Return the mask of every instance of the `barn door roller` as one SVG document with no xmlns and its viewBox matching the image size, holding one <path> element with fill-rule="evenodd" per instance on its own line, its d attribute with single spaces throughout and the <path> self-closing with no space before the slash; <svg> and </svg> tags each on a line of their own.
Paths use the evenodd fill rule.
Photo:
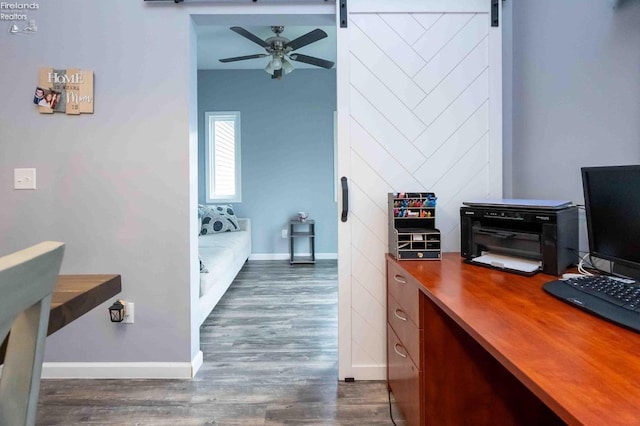
<svg viewBox="0 0 640 426">
<path fill-rule="evenodd" d="M 491 26 L 494 27 L 498 27 L 499 25 L 499 1 L 501 0 L 491 0 Z"/>
</svg>

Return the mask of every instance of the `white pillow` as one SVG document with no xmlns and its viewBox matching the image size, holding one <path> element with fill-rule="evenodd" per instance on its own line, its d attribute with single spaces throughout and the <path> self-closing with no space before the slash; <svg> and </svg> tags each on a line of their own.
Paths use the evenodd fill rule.
<svg viewBox="0 0 640 426">
<path fill-rule="evenodd" d="M 210 206 L 203 206 L 202 222 L 200 230 L 200 235 L 205 235 L 224 232 L 240 231 L 239 222 L 231 205 L 212 205 Z"/>
</svg>

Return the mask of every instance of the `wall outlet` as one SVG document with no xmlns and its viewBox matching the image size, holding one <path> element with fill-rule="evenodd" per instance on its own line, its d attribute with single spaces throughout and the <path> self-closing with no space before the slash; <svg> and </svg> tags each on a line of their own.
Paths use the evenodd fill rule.
<svg viewBox="0 0 640 426">
<path fill-rule="evenodd" d="M 282 229 L 282 238 L 286 238 L 285 239 L 288 237 L 288 230 L 286 229 Z"/>
<path fill-rule="evenodd" d="M 20 189 L 18 190 L 27 189 L 36 189 L 36 168 L 15 168 L 14 171 L 14 189 Z"/>
<path fill-rule="evenodd" d="M 123 320 L 122 323 L 126 323 L 129 324 L 134 323 L 134 303 L 132 302 L 125 302 L 125 315 Z"/>
</svg>

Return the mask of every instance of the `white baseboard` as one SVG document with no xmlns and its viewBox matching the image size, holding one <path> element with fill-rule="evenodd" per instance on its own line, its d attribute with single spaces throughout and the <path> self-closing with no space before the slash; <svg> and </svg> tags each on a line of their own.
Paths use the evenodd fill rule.
<svg viewBox="0 0 640 426">
<path fill-rule="evenodd" d="M 253 253 L 249 256 L 249 260 L 289 260 L 289 253 Z M 316 253 L 316 260 L 335 260 L 338 258 L 337 253 Z M 310 256 L 310 253 L 297 253 L 297 255 L 306 256 Z"/>
<path fill-rule="evenodd" d="M 71 362 L 44 362 L 42 369 L 42 379 L 189 379 L 193 378 L 203 363 L 203 351 L 199 351 L 191 362 Z"/>
<path fill-rule="evenodd" d="M 191 365 L 191 375 L 192 379 L 196 375 L 200 368 L 203 364 L 203 352 L 200 350 L 195 356 L 192 360 Z"/>
<path fill-rule="evenodd" d="M 350 373 L 347 377 L 353 377 L 357 381 L 373 380 L 377 381 L 382 380 L 387 380 L 387 371 L 386 366 L 354 366 L 350 368 Z M 340 380 L 343 381 L 345 377 L 340 377 Z"/>
</svg>

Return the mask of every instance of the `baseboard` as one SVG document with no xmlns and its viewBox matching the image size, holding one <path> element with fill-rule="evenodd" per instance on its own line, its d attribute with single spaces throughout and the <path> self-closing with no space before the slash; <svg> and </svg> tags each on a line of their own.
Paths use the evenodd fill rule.
<svg viewBox="0 0 640 426">
<path fill-rule="evenodd" d="M 289 260 L 289 253 L 253 253 L 249 256 L 249 260 Z M 337 253 L 316 253 L 316 260 L 335 260 L 338 258 Z M 311 253 L 299 253 L 299 255 L 304 256 L 309 256 Z"/>
<path fill-rule="evenodd" d="M 191 365 L 191 378 L 195 377 L 195 376 L 203 364 L 203 353 L 200 349 L 192 360 Z"/>
<path fill-rule="evenodd" d="M 110 363 L 106 362 L 92 363 L 85 363 L 47 362 L 43 363 L 41 378 L 46 379 L 189 379 L 195 376 L 203 364 L 203 352 L 199 350 L 190 363 L 150 363 L 146 362 L 136 363 Z M 0 365 L 0 377 L 2 372 L 2 365 Z"/>
<path fill-rule="evenodd" d="M 66 362 L 43 362 L 41 378 L 46 379 L 191 379 L 195 374 L 202 364 L 202 353 L 200 350 L 192 362 Z"/>
<path fill-rule="evenodd" d="M 387 371 L 386 366 L 352 366 L 350 370 L 348 377 L 353 377 L 357 381 L 368 381 L 366 380 L 372 381 L 387 380 Z M 340 380 L 343 381 L 345 377 L 340 377 Z"/>
</svg>

